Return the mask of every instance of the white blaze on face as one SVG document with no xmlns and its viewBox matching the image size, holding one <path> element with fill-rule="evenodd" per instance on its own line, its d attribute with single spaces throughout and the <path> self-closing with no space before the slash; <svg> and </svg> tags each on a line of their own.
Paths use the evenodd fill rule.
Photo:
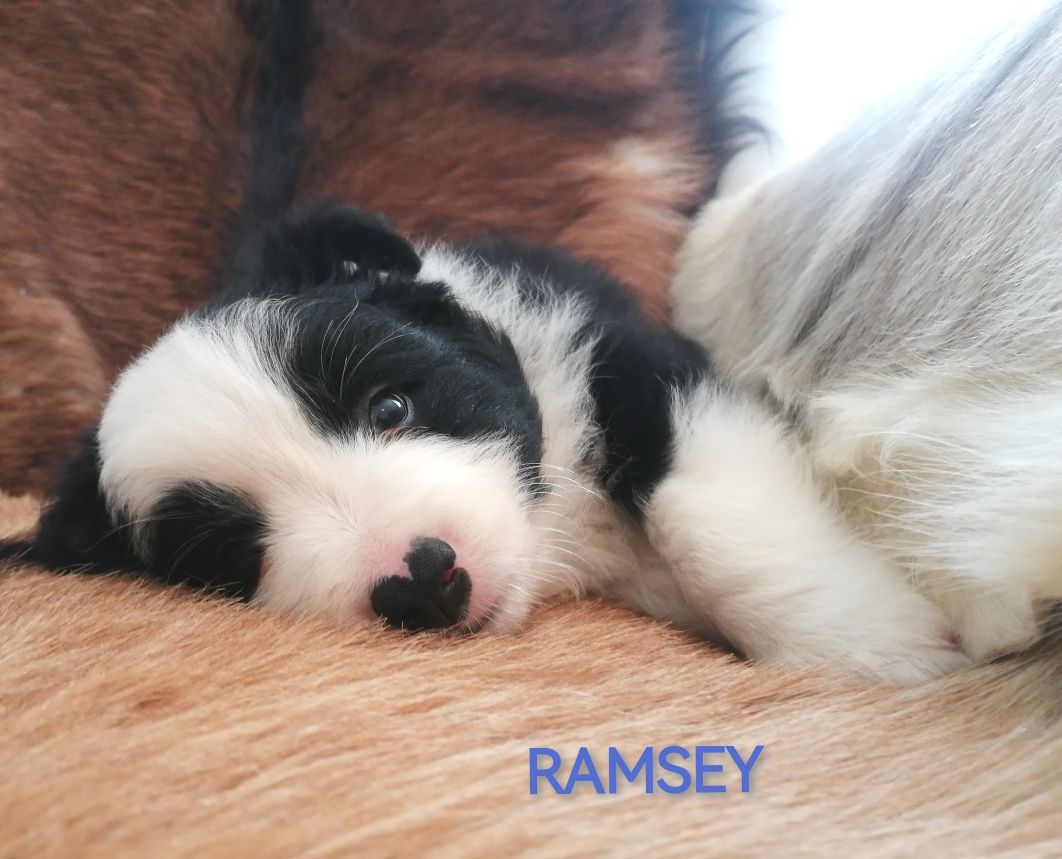
<svg viewBox="0 0 1062 859">
<path fill-rule="evenodd" d="M 498 439 L 458 440 L 433 435 L 398 435 L 385 442 L 365 433 L 331 437 L 316 427 L 290 388 L 274 355 L 283 355 L 295 336 L 281 301 L 258 301 L 239 304 L 214 319 L 184 320 L 121 376 L 102 417 L 99 434 L 104 492 L 112 508 L 133 522 L 144 522 L 167 491 L 182 483 L 200 482 L 243 493 L 257 505 L 266 522 L 262 576 L 254 601 L 274 609 L 323 613 L 341 622 L 373 619 L 368 593 L 375 582 L 390 575 L 409 575 L 404 559 L 414 538 L 435 537 L 449 542 L 473 581 L 467 622 L 490 620 L 491 629 L 508 629 L 520 623 L 533 600 L 523 575 L 536 551 L 535 531 L 527 516 L 532 502 L 519 478 L 520 464 L 510 445 Z"/>
</svg>

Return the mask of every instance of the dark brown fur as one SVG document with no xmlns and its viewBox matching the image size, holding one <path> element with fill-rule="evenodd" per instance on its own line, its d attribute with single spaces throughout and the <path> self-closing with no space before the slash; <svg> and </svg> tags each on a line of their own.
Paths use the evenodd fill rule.
<svg viewBox="0 0 1062 859">
<path fill-rule="evenodd" d="M 0 5 L 0 279 L 0 486 L 17 490 L 40 487 L 79 429 L 92 422 L 113 372 L 154 339 L 167 322 L 201 299 L 221 263 L 225 230 L 240 197 L 249 142 L 242 133 L 251 39 L 226 2 L 211 0 L 182 4 L 84 3 L 79 0 L 11 0 Z"/>
<path fill-rule="evenodd" d="M 514 234 L 566 248 L 601 264 L 631 285 L 658 319 L 666 316 L 664 289 L 687 215 L 712 185 L 716 141 L 703 139 L 704 113 L 715 97 L 708 89 L 692 91 L 698 37 L 680 35 L 663 0 L 552 0 L 548 2 L 455 0 L 438 3 L 319 0 L 313 7 L 315 46 L 306 97 L 305 159 L 299 196 L 342 198 L 385 213 L 404 231 L 423 238 L 459 240 L 486 232 Z M 56 0 L 7 0 L 0 8 L 0 362 L 0 485 L 11 492 L 40 488 L 77 431 L 93 419 L 114 373 L 183 311 L 203 300 L 216 283 L 229 248 L 229 234 L 249 171 L 256 35 L 271 12 L 268 2 L 208 0 L 177 4 Z"/>
</svg>

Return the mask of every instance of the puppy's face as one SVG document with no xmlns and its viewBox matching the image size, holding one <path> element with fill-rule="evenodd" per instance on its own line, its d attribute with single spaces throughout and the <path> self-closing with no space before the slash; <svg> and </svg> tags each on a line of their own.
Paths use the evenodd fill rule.
<svg viewBox="0 0 1062 859">
<path fill-rule="evenodd" d="M 367 273 L 290 294 L 251 295 L 206 309 L 178 324 L 119 377 L 97 430 L 41 527 L 39 555 L 56 547 L 55 565 L 139 566 L 168 581 L 191 583 L 283 610 L 323 612 L 341 621 L 382 619 L 404 628 L 513 628 L 526 614 L 530 597 L 524 575 L 537 547 L 531 513 L 537 497 L 543 433 L 539 412 L 512 347 L 503 334 L 457 304 L 443 284 L 422 283 L 404 275 Z"/>
</svg>

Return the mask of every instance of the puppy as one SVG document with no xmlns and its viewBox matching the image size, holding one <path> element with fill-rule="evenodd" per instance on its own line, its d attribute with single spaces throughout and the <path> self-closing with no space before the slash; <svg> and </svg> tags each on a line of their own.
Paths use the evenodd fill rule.
<svg viewBox="0 0 1062 859">
<path fill-rule="evenodd" d="M 756 398 L 734 393 L 717 379 L 704 352 L 683 337 L 650 324 L 624 289 L 595 269 L 556 252 L 496 239 L 463 248 L 414 246 L 377 217 L 346 206 L 319 205 L 273 223 L 242 251 L 229 285 L 205 306 L 178 323 L 121 375 L 80 453 L 68 466 L 26 556 L 53 569 L 104 572 L 121 569 L 210 590 L 275 610 L 324 614 L 341 623 L 381 621 L 407 630 L 510 631 L 520 628 L 534 605 L 557 593 L 591 591 L 729 643 L 755 660 L 795 665 L 836 663 L 875 678 L 915 681 L 963 665 L 941 612 L 906 584 L 887 558 L 849 533 L 785 422 Z"/>
<path fill-rule="evenodd" d="M 1057 1 L 1033 20 L 962 61 L 936 81 L 881 107 L 813 157 L 743 195 L 709 205 L 684 246 L 674 287 L 677 326 L 711 350 L 718 365 L 739 388 L 765 393 L 791 417 L 805 442 L 804 453 L 820 483 L 839 495 L 846 520 L 860 533 L 860 541 L 941 605 L 969 654 L 977 658 L 1023 650 L 1038 638 L 1044 610 L 1062 594 L 1062 183 L 1062 6 Z"/>
</svg>

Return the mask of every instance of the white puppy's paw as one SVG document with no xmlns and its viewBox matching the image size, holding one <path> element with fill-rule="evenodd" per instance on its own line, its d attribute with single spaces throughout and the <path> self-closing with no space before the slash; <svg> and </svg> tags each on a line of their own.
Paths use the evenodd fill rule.
<svg viewBox="0 0 1062 859">
<path fill-rule="evenodd" d="M 750 657 L 767 663 L 804 666 L 832 664 L 866 678 L 884 682 L 915 683 L 946 675 L 970 664 L 971 659 L 960 646 L 958 637 L 949 627 L 943 615 L 929 600 L 914 592 L 895 592 L 881 602 L 855 607 L 835 616 L 810 619 L 812 624 L 793 626 L 760 647 L 749 641 L 745 649 Z"/>
<path fill-rule="evenodd" d="M 950 579 L 942 582 L 931 594 L 956 627 L 964 647 L 975 659 L 985 659 L 1019 652 L 1028 648 L 1038 639 L 1040 632 L 1035 605 L 1027 590 L 1016 583 L 992 587 L 976 581 L 956 582 Z"/>
</svg>

